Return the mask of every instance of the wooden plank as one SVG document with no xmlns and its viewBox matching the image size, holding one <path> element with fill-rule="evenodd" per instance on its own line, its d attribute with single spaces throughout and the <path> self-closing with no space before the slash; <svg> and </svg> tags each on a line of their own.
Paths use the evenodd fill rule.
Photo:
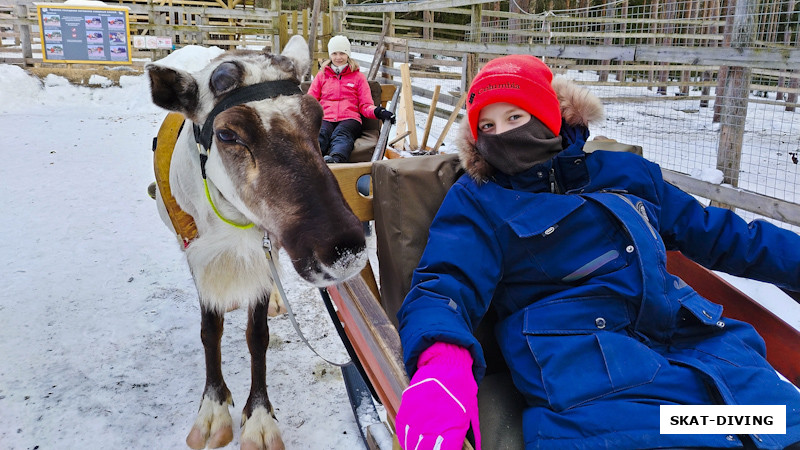
<svg viewBox="0 0 800 450">
<path fill-rule="evenodd" d="M 778 51 L 767 51 L 763 49 L 749 48 L 737 49 L 722 47 L 667 47 L 655 45 L 600 46 L 586 45 L 565 45 L 486 43 L 462 41 L 453 41 L 425 40 L 413 38 L 407 38 L 408 47 L 414 51 L 438 54 L 442 52 L 471 53 L 486 55 L 529 54 L 546 57 L 599 60 L 678 63 L 682 64 L 715 66 L 732 65 L 765 69 L 788 70 L 800 67 L 800 49 L 782 49 Z M 354 39 L 367 40 L 374 40 L 374 35 L 351 30 L 350 34 Z"/>
<path fill-rule="evenodd" d="M 436 111 L 436 106 L 438 99 L 441 86 L 437 84 L 434 89 L 431 101 L 423 136 L 421 145 L 420 150 L 427 151 L 426 147 L 435 111 Z M 437 148 L 433 148 L 434 152 L 437 152 Z"/>
<path fill-rule="evenodd" d="M 329 288 L 328 291 L 340 315 L 346 334 L 353 345 L 356 353 L 363 366 L 368 377 L 386 410 L 387 418 L 392 428 L 399 406 L 403 390 L 408 386 L 408 380 L 401 358 L 402 352 L 399 335 L 377 299 L 360 276 Z"/>
<path fill-rule="evenodd" d="M 404 2 L 357 4 L 348 4 L 344 6 L 331 8 L 335 12 L 347 13 L 362 12 L 379 13 L 402 12 L 410 12 L 430 10 L 436 10 L 444 8 L 451 8 L 481 4 L 491 3 L 496 0 L 427 0 L 422 2 Z"/>
<path fill-rule="evenodd" d="M 315 52 L 317 48 L 317 39 L 318 19 L 320 11 L 320 0 L 314 0 L 311 19 L 312 26 L 311 26 L 309 34 L 308 42 L 310 57 L 312 61 L 315 61 Z M 315 65 L 314 63 L 309 69 L 308 75 L 314 75 L 310 72 Z"/>
<path fill-rule="evenodd" d="M 794 225 L 800 226 L 800 205 L 790 202 L 730 187 L 710 183 L 682 174 L 662 168 L 662 173 L 664 180 L 687 192 L 725 204 Z"/>
<path fill-rule="evenodd" d="M 409 145 L 412 150 L 418 150 L 418 142 L 417 137 L 413 103 L 413 91 L 412 89 L 408 63 L 404 63 L 400 65 L 402 81 L 402 93 L 401 91 L 402 102 L 405 107 L 405 118 L 407 129 L 409 132 Z"/>
<path fill-rule="evenodd" d="M 371 162 L 363 162 L 361 163 L 333 164 L 328 166 L 332 171 L 347 202 L 350 206 L 356 216 L 363 222 L 374 220 L 372 204 L 372 196 L 368 197 L 360 194 L 356 186 L 358 181 L 362 176 L 371 174 Z"/>
<path fill-rule="evenodd" d="M 767 344 L 767 359 L 774 368 L 794 384 L 800 388 L 800 332 L 715 274 L 690 260 L 678 252 L 668 252 L 668 271 L 682 279 L 704 297 L 712 301 L 724 305 L 724 316 L 747 322 L 754 326 Z"/>
<path fill-rule="evenodd" d="M 367 78 L 372 81 L 377 75 L 378 70 L 382 64 L 387 48 L 384 41 L 389 29 L 391 21 L 386 19 L 383 24 L 382 30 L 377 44 L 375 47 L 375 51 L 369 68 Z"/>
<path fill-rule="evenodd" d="M 460 111 L 466 100 L 466 91 L 460 98 L 443 130 L 441 134 L 433 147 L 434 151 L 438 152 L 439 147 L 441 146 L 451 126 L 460 112 Z"/>
<path fill-rule="evenodd" d="M 405 131 L 405 132 L 401 134 L 396 136 L 391 140 L 388 143 L 390 146 L 395 143 L 408 136 L 409 132 L 407 131 Z"/>
</svg>

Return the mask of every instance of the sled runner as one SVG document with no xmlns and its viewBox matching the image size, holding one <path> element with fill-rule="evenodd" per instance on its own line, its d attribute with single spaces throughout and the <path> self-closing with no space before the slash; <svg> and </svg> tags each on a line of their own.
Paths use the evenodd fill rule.
<svg viewBox="0 0 800 450">
<path fill-rule="evenodd" d="M 403 364 L 396 314 L 410 285 L 412 273 L 419 260 L 427 240 L 428 229 L 448 188 L 461 174 L 457 155 L 447 154 L 385 160 L 372 163 L 338 165 L 331 167 L 346 199 L 361 221 L 373 220 L 377 241 L 378 271 L 368 265 L 359 276 L 326 289 L 335 304 L 346 336 L 378 399 L 385 407 L 389 424 L 393 428 L 402 393 L 409 382 Z M 671 272 L 680 277 L 706 298 L 723 305 L 726 317 L 747 321 L 755 327 L 766 342 L 768 360 L 778 371 L 796 386 L 800 385 L 800 332 L 712 272 L 690 260 L 678 252 L 670 252 L 668 268 Z M 493 408 L 491 414 L 481 414 L 482 447 L 491 448 L 496 445 L 522 446 L 521 411 L 520 396 L 507 388 L 511 383 L 493 337 L 490 308 L 489 314 L 476 331 L 487 358 L 487 374 L 479 391 L 479 409 Z M 372 197 L 367 197 L 357 191 L 356 184 L 363 176 L 372 176 Z M 466 440 L 463 448 L 472 448 Z"/>
</svg>

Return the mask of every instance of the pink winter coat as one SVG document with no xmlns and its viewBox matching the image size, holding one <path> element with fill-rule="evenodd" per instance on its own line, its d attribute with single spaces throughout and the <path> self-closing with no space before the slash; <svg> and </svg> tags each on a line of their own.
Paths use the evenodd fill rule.
<svg viewBox="0 0 800 450">
<path fill-rule="evenodd" d="M 349 119 L 354 119 L 361 122 L 361 115 L 370 118 L 376 118 L 374 112 L 375 108 L 366 76 L 360 72 L 352 72 L 348 64 L 338 76 L 329 65 L 325 65 L 316 75 L 307 93 L 317 99 L 323 108 L 324 114 L 323 119 L 330 122 L 337 122 Z"/>
</svg>

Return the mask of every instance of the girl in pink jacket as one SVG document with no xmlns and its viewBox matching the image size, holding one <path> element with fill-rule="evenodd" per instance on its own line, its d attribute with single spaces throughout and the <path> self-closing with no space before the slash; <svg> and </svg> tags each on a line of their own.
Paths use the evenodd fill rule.
<svg viewBox="0 0 800 450">
<path fill-rule="evenodd" d="M 362 127 L 361 116 L 383 120 L 394 120 L 394 115 L 383 107 L 374 105 L 367 80 L 364 74 L 360 72 L 359 65 L 350 58 L 351 52 L 350 41 L 345 37 L 340 35 L 334 37 L 329 41 L 328 48 L 330 59 L 324 62 L 307 92 L 319 101 L 323 109 L 324 114 L 319 136 L 320 148 L 326 163 L 338 163 L 347 162 L 354 147 L 355 140 L 360 136 Z"/>
</svg>

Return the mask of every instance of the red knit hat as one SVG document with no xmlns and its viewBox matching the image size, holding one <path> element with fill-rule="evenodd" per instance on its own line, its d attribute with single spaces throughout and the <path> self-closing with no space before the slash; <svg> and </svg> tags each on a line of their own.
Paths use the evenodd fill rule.
<svg viewBox="0 0 800 450">
<path fill-rule="evenodd" d="M 523 109 L 538 119 L 557 136 L 561 127 L 561 114 L 558 99 L 551 85 L 553 76 L 551 70 L 539 59 L 530 55 L 509 55 L 489 61 L 477 74 L 470 87 L 466 104 L 469 123 L 473 137 L 477 140 L 477 128 L 480 111 L 489 104 L 500 102 L 511 103 Z"/>
</svg>

